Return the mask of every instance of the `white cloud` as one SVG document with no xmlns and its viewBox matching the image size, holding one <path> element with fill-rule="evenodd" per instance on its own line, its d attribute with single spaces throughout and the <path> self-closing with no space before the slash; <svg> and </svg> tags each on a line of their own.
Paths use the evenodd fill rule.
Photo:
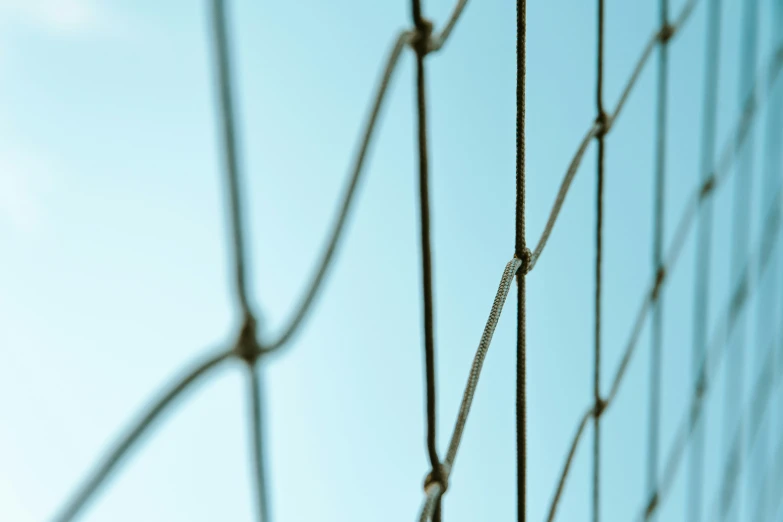
<svg viewBox="0 0 783 522">
<path fill-rule="evenodd" d="M 113 24 L 110 14 L 96 0 L 0 0 L 0 17 L 5 17 L 9 22 L 22 23 L 36 28 L 63 35 L 82 35 L 103 32 L 110 28 Z"/>
</svg>

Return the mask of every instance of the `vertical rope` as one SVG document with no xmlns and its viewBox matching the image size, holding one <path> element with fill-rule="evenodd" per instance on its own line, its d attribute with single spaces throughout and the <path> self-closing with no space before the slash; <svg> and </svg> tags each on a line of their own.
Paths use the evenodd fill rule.
<svg viewBox="0 0 783 522">
<path fill-rule="evenodd" d="M 781 185 L 781 147 L 783 140 L 783 82 L 775 82 L 769 95 L 769 102 L 764 133 L 764 176 L 761 207 L 763 213 L 779 211 L 776 195 Z M 773 269 L 766 271 L 766 279 L 761 286 L 761 294 L 759 298 L 756 344 L 765 348 L 778 341 L 775 334 L 776 320 L 779 316 L 778 305 L 778 270 L 779 260 L 778 247 L 776 243 L 770 247 L 769 263 Z M 772 406 L 769 422 L 763 423 L 761 418 L 751 418 L 751 426 L 760 426 L 756 464 L 756 468 L 750 471 L 762 479 L 758 482 L 759 499 L 753 520 L 773 520 L 774 513 L 769 512 L 772 507 L 771 484 L 765 471 L 769 466 L 769 431 L 777 420 L 777 426 L 783 426 L 774 407 L 780 407 L 774 393 L 771 399 Z M 783 0 L 775 0 L 771 7 L 771 48 L 775 53 L 783 43 Z M 774 356 L 766 364 L 771 364 L 772 368 L 758 368 L 757 372 L 770 371 L 776 378 L 779 374 L 774 367 L 780 364 L 779 357 Z M 759 414 L 754 407 L 753 412 Z M 780 350 L 773 351 L 779 354 Z"/>
<path fill-rule="evenodd" d="M 264 444 L 262 414 L 263 395 L 261 389 L 261 378 L 260 373 L 262 369 L 257 365 L 247 365 L 249 385 L 248 393 L 250 398 L 250 418 L 253 459 L 253 469 L 255 477 L 256 492 L 256 502 L 258 510 L 258 522 L 267 522 L 271 521 L 268 498 L 266 492 L 266 478 L 264 458 Z"/>
<path fill-rule="evenodd" d="M 517 55 L 516 116 L 516 209 L 515 232 L 515 256 L 523 261 L 517 275 L 518 290 L 517 309 L 516 422 L 517 472 L 517 500 L 518 522 L 526 521 L 526 463 L 527 457 L 526 436 L 526 274 L 531 259 L 526 247 L 525 228 L 525 86 L 526 62 L 526 0 L 518 0 L 517 5 L 517 34 L 516 51 Z"/>
<path fill-rule="evenodd" d="M 657 273 L 662 268 L 663 260 L 665 181 L 665 153 L 668 70 L 668 42 L 671 31 L 668 24 L 668 0 L 660 0 L 660 23 L 661 31 L 659 39 L 658 67 L 656 139 L 656 147 L 653 201 L 654 212 L 653 243 L 652 247 L 653 259 L 653 273 Z M 661 350 L 663 325 L 662 308 L 662 287 L 657 294 L 653 304 L 651 330 L 650 393 L 649 428 L 647 471 L 647 483 L 648 495 L 651 499 L 657 490 L 659 453 L 660 398 L 661 374 Z M 651 515 L 650 520 L 655 520 L 655 515 Z"/>
<path fill-rule="evenodd" d="M 239 166 L 230 63 L 230 53 L 227 32 L 227 26 L 224 2 L 220 0 L 212 0 L 213 35 L 219 90 L 222 131 L 222 144 L 228 188 L 232 231 L 236 297 L 242 312 L 243 323 L 234 353 L 247 364 L 249 375 L 249 385 L 248 390 L 251 413 L 250 418 L 250 436 L 252 440 L 252 447 L 258 522 L 266 522 L 270 520 L 267 502 L 263 452 L 262 425 L 262 409 L 260 393 L 260 377 L 256 374 L 257 358 L 259 351 L 256 335 L 256 320 L 248 302 L 245 263 L 247 254 L 244 245 L 244 235 L 242 213 Z"/>
<path fill-rule="evenodd" d="M 743 261 L 749 250 L 750 208 L 753 162 L 753 142 L 754 130 L 752 125 L 748 127 L 746 137 L 738 152 L 737 172 L 734 181 L 734 202 L 730 275 L 731 273 L 732 288 L 740 288 L 743 277 Z M 725 454 L 736 460 L 736 465 L 740 467 L 744 452 L 744 426 L 739 427 L 736 447 L 732 437 L 736 426 L 742 418 L 740 414 L 744 393 L 745 358 L 744 354 L 747 325 L 747 314 L 742 310 L 736 319 L 730 342 L 728 365 L 732 370 L 728 375 L 727 382 L 724 420 L 725 424 L 725 438 L 724 442 Z M 753 92 L 754 88 L 758 0 L 747 0 L 743 5 L 739 83 L 740 111 L 744 112 L 749 104 L 755 103 Z M 734 502 L 730 504 L 726 519 L 730 521 L 740 520 L 743 510 L 741 493 L 733 477 L 731 483 L 726 488 L 733 493 Z M 754 483 L 751 469 L 748 493 L 749 506 L 755 503 Z"/>
<path fill-rule="evenodd" d="M 783 141 L 783 82 L 777 81 L 771 94 L 768 118 L 766 150 L 769 171 L 782 183 L 781 176 L 783 172 L 783 159 L 780 152 L 780 145 Z M 777 426 L 778 442 L 774 459 L 770 461 L 770 466 L 776 466 L 778 471 L 774 475 L 770 472 L 766 473 L 762 486 L 768 488 L 768 498 L 770 502 L 768 519 L 773 520 L 777 514 L 783 500 L 783 461 L 781 457 L 783 453 L 783 398 L 781 394 L 782 390 L 778 390 L 777 397 L 773 397 L 772 401 L 774 414 L 773 419 Z M 777 54 L 778 67 L 783 60 L 783 0 L 775 0 L 773 4 L 773 13 L 771 19 L 775 44 L 772 49 Z M 783 342 L 774 357 L 775 375 L 781 378 L 783 371 Z M 776 263 L 780 263 L 780 253 L 776 250 Z M 783 310 L 783 298 L 781 298 L 778 314 Z"/>
<path fill-rule="evenodd" d="M 226 176 L 228 184 L 230 217 L 233 242 L 233 252 L 235 284 L 235 291 L 242 311 L 245 318 L 251 315 L 247 296 L 245 263 L 246 259 L 241 204 L 239 176 L 239 165 L 231 81 L 230 54 L 226 28 L 226 18 L 223 0 L 212 0 L 212 10 L 213 32 L 220 98 L 222 142 Z"/>
<path fill-rule="evenodd" d="M 594 398 L 595 402 L 594 415 L 593 475 L 593 521 L 598 522 L 600 510 L 600 419 L 603 408 L 603 402 L 600 395 L 601 301 L 601 284 L 603 209 L 604 153 L 605 136 L 607 129 L 608 119 L 604 110 L 602 97 L 603 91 L 604 6 L 604 0 L 598 0 L 597 41 L 597 80 L 596 97 L 598 117 L 601 127 L 597 135 L 598 144 L 597 167 L 596 212 L 595 290 L 594 367 Z"/>
<path fill-rule="evenodd" d="M 436 400 L 434 330 L 430 225 L 426 107 L 425 75 L 424 60 L 428 49 L 429 39 L 432 27 L 429 21 L 423 19 L 420 0 L 412 0 L 412 18 L 417 31 L 414 47 L 416 54 L 418 133 L 420 220 L 424 330 L 426 385 L 427 429 L 427 449 L 432 470 L 430 479 L 434 482 L 443 483 L 441 467 L 437 451 L 436 428 Z M 441 522 L 441 496 L 437 497 L 433 518 L 434 522 Z"/>
<path fill-rule="evenodd" d="M 700 179 L 703 184 L 713 175 L 715 161 L 716 127 L 718 87 L 719 52 L 721 25 L 721 0 L 709 0 L 707 8 L 706 63 L 704 81 L 704 91 L 700 172 Z M 706 357 L 708 337 L 708 293 L 710 273 L 710 261 L 713 212 L 713 201 L 709 197 L 702 205 L 698 223 L 695 280 L 694 317 L 694 333 L 691 365 L 694 379 L 700 387 L 705 385 L 702 374 L 702 362 Z M 706 411 L 695 420 L 693 440 L 689 455 L 687 509 L 686 521 L 701 522 L 703 505 L 703 467 L 705 436 L 705 421 Z"/>
</svg>

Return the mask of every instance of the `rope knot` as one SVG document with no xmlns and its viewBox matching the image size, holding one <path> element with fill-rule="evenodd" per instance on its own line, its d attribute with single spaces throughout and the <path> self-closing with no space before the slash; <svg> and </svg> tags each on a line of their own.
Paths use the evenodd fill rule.
<svg viewBox="0 0 783 522">
<path fill-rule="evenodd" d="M 664 281 L 666 274 L 665 266 L 661 266 L 657 271 L 656 275 L 656 279 L 651 296 L 652 301 L 657 301 L 659 293 Z"/>
<path fill-rule="evenodd" d="M 657 507 L 659 500 L 658 492 L 656 492 L 649 501 L 647 506 L 645 510 L 645 518 L 650 518 L 650 517 Z"/>
<path fill-rule="evenodd" d="M 667 23 L 663 26 L 662 26 L 658 34 L 658 38 L 661 43 L 666 44 L 671 39 L 675 32 L 675 28 L 671 23 Z"/>
<path fill-rule="evenodd" d="M 440 494 L 445 493 L 448 488 L 448 473 L 444 466 L 440 464 L 437 474 L 434 469 L 428 473 L 424 481 L 424 488 L 425 494 L 429 494 L 430 491 L 436 484 L 440 486 Z"/>
<path fill-rule="evenodd" d="M 608 404 L 606 400 L 602 398 L 598 397 L 596 401 L 594 417 L 596 418 L 600 418 L 600 417 L 606 409 Z"/>
<path fill-rule="evenodd" d="M 704 199 L 711 193 L 715 186 L 715 174 L 713 173 L 704 183 L 701 188 L 700 195 L 700 199 Z"/>
<path fill-rule="evenodd" d="M 250 365 L 253 365 L 259 356 L 260 351 L 256 335 L 256 321 L 252 314 L 247 314 L 239 333 L 234 349 L 235 355 Z"/>
<path fill-rule="evenodd" d="M 517 275 L 525 275 L 531 271 L 532 257 L 532 253 L 529 248 L 525 247 L 523 250 L 521 257 L 516 254 L 513 256 L 521 261 L 521 263 L 517 270 Z"/>
<path fill-rule="evenodd" d="M 606 135 L 610 131 L 611 121 L 609 115 L 603 110 L 596 118 L 595 122 L 598 126 L 596 137 L 600 139 Z"/>
<path fill-rule="evenodd" d="M 420 23 L 417 24 L 413 32 L 413 35 L 411 40 L 411 44 L 414 50 L 423 57 L 427 55 L 432 50 L 431 37 L 433 30 L 433 24 L 429 19 L 421 18 Z"/>
</svg>

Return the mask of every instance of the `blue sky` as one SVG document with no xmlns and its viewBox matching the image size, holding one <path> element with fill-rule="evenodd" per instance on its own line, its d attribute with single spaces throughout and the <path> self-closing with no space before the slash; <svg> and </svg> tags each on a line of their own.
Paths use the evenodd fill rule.
<svg viewBox="0 0 783 522">
<path fill-rule="evenodd" d="M 136 413 L 194 358 L 226 343 L 237 325 L 231 283 L 206 3 L 191 1 L 0 0 L 0 351 L 0 521 L 46 521 Z M 267 447 L 271 505 L 274 520 L 413 520 L 421 507 L 426 460 L 415 138 L 413 56 L 407 51 L 393 80 L 357 199 L 330 276 L 303 329 L 289 348 L 264 363 Z M 330 227 L 373 88 L 395 34 L 409 25 L 409 1 L 229 2 L 250 251 L 250 283 L 264 332 L 277 333 L 298 301 Z M 427 59 L 440 450 L 445 452 L 471 361 L 505 264 L 513 255 L 515 83 L 514 3 L 471 0 L 446 47 Z M 546 250 L 528 280 L 529 520 L 544 519 L 574 430 L 592 395 L 595 145 L 590 146 Z M 238 364 L 228 364 L 180 402 L 138 447 L 83 514 L 84 521 L 179 520 L 254 520 L 244 375 Z M 527 231 L 530 245 L 538 240 L 566 166 L 595 116 L 595 4 L 576 0 L 555 0 L 528 5 L 527 136 Z M 607 141 L 602 374 L 607 389 L 650 277 L 656 66 L 651 59 Z M 512 290 L 487 359 L 444 505 L 446 520 L 511 520 L 515 518 L 514 380 L 515 296 Z M 666 244 L 699 178 L 706 2 L 702 1 L 671 45 L 667 147 Z M 603 418 L 602 513 L 604 521 L 630 520 L 644 504 L 650 331 L 646 328 L 617 400 Z M 689 390 L 695 241 L 693 233 L 665 292 L 661 444 L 665 456 L 687 404 Z M 612 107 L 658 19 L 658 2 L 606 1 L 605 104 Z M 740 0 L 724 0 L 718 116 L 718 151 L 738 119 Z M 710 311 L 713 326 L 728 293 L 732 181 L 716 192 Z M 704 501 L 712 504 L 724 462 L 722 368 L 708 402 Z M 587 430 L 558 511 L 558 520 L 588 520 L 592 431 Z M 751 246 L 759 231 L 764 126 L 756 120 Z M 685 464 L 658 520 L 685 520 Z M 767 63 L 771 47 L 771 0 L 761 0 L 758 64 Z M 449 14 L 453 0 L 425 0 L 425 12 L 439 27 Z M 758 367 L 749 355 L 745 380 L 747 391 Z M 748 352 L 754 353 L 755 322 L 748 321 Z M 685 2 L 671 0 L 675 14 Z"/>
</svg>

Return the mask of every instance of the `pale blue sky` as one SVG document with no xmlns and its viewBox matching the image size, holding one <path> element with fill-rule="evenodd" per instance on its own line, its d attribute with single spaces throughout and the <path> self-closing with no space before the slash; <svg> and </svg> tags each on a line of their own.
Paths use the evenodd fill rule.
<svg viewBox="0 0 783 522">
<path fill-rule="evenodd" d="M 138 410 L 193 359 L 228 340 L 234 327 L 223 182 L 219 159 L 206 1 L 0 0 L 0 520 L 47 521 Z M 277 521 L 414 520 L 422 503 L 426 460 L 416 177 L 413 56 L 406 51 L 390 89 L 359 193 L 330 276 L 302 331 L 285 351 L 265 362 L 267 458 L 272 516 Z M 261 312 L 263 331 L 277 332 L 300 297 L 332 221 L 373 88 L 397 31 L 410 25 L 409 1 L 257 2 L 229 1 L 249 238 L 252 299 Z M 472 0 L 443 51 L 427 58 L 440 449 L 445 452 L 470 364 L 505 264 L 514 252 L 515 3 Z M 528 278 L 529 521 L 544 519 L 576 424 L 592 395 L 595 145 L 590 146 L 544 255 Z M 244 378 L 238 364 L 228 364 L 189 395 L 150 433 L 85 511 L 83 521 L 253 521 Z M 527 136 L 527 230 L 530 246 L 538 240 L 566 166 L 595 115 L 595 6 L 593 1 L 553 0 L 528 5 Z M 606 392 L 650 276 L 656 66 L 652 57 L 607 141 L 602 373 Z M 515 520 L 514 355 L 516 292 L 512 290 L 487 359 L 443 509 L 448 521 Z M 706 4 L 703 0 L 671 45 L 665 242 L 699 178 Z M 602 512 L 605 522 L 630 520 L 644 503 L 648 391 L 649 332 L 646 328 L 617 400 L 603 419 Z M 690 386 L 694 255 L 693 234 L 666 288 L 661 443 L 665 457 L 686 405 Z M 658 18 L 658 1 L 606 0 L 605 104 L 612 108 Z M 740 0 L 724 0 L 718 119 L 718 151 L 737 120 Z M 710 320 L 714 322 L 728 294 L 731 182 L 717 192 Z M 558 521 L 589 519 L 592 431 L 587 430 L 562 499 Z M 711 507 L 723 464 L 721 372 L 709 400 L 704 502 Z M 685 463 L 658 520 L 685 520 Z M 761 0 L 759 64 L 769 61 L 772 0 Z M 760 198 L 763 126 L 757 119 L 753 200 Z M 424 0 L 425 12 L 440 27 L 454 0 Z M 751 245 L 755 245 L 761 209 L 753 205 Z M 748 390 L 756 366 L 746 365 Z M 671 11 L 677 13 L 684 0 L 672 0 Z"/>
</svg>

